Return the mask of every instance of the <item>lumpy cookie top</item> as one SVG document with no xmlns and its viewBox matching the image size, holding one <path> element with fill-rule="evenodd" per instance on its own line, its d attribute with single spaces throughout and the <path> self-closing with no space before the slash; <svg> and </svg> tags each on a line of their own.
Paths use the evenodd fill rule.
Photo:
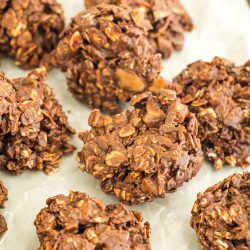
<svg viewBox="0 0 250 250">
<path fill-rule="evenodd" d="M 164 197 L 166 193 L 175 191 L 177 187 L 181 186 L 184 182 L 188 182 L 199 170 L 202 162 L 202 158 L 200 142 L 197 137 L 198 127 L 197 121 L 194 115 L 190 113 L 186 105 L 181 104 L 180 100 L 176 98 L 176 93 L 171 90 L 162 90 L 159 95 L 155 96 L 148 92 L 137 95 L 132 98 L 131 103 L 134 107 L 132 111 L 126 111 L 112 117 L 101 115 L 99 110 L 93 110 L 89 118 L 89 124 L 93 129 L 80 133 L 79 136 L 85 143 L 81 152 L 78 153 L 78 159 L 81 164 L 81 169 L 91 174 L 97 179 L 101 181 L 101 187 L 103 191 L 109 194 L 115 194 L 122 202 L 130 204 L 144 203 L 158 197 Z"/>
<path fill-rule="evenodd" d="M 196 201 L 193 207 L 192 214 L 191 225 L 194 229 L 204 248 L 208 250 L 227 250 L 239 249 L 246 250 L 250 249 L 250 173 L 247 172 L 243 174 L 235 174 L 229 177 L 215 185 L 207 189 L 203 194 L 199 193 Z"/>
<path fill-rule="evenodd" d="M 2 182 L 0 180 L 0 208 L 4 208 L 4 204 L 8 199 L 8 191 L 4 186 Z M 7 231 L 8 228 L 4 217 L 0 214 L 0 234 L 2 234 Z"/>
<path fill-rule="evenodd" d="M 4 73 L 0 71 L 0 136 L 5 135 L 3 134 L 9 133 L 14 134 L 17 130 L 17 122 L 19 113 L 17 110 L 16 94 L 14 89 L 11 84 L 6 78 Z"/>
<path fill-rule="evenodd" d="M 149 30 L 148 38 L 155 51 L 161 53 L 164 58 L 168 58 L 171 54 L 173 50 L 180 50 L 183 48 L 184 40 L 184 32 L 191 31 L 193 28 L 193 24 L 191 19 L 189 15 L 179 0 L 93 0 L 85 0 L 85 4 L 87 8 L 94 6 L 101 3 L 112 4 L 127 6 L 132 7 L 135 17 L 134 20 L 139 26 L 141 25 L 148 28 Z M 142 21 L 136 17 L 137 14 L 144 15 L 146 21 Z"/>
<path fill-rule="evenodd" d="M 250 166 L 250 75 L 250 61 L 240 67 L 236 67 L 232 62 L 218 57 L 215 57 L 212 62 L 206 62 L 198 61 L 190 65 L 173 80 L 179 88 L 179 95 L 182 99 L 182 102 L 190 106 L 191 111 L 195 113 L 200 124 L 199 131 L 199 136 L 201 140 L 204 151 L 208 159 L 212 161 L 217 169 L 221 168 L 223 164 L 236 165 L 243 167 Z"/>
<path fill-rule="evenodd" d="M 5 79 L 3 72 L 2 75 L 2 83 L 0 87 L 3 91 L 0 95 L 0 101 L 1 113 L 4 112 L 0 117 L 0 127 L 2 132 L 0 136 L 0 167 L 8 170 L 15 174 L 20 174 L 23 170 L 28 169 L 44 170 L 47 174 L 51 174 L 58 170 L 58 166 L 61 159 L 64 154 L 72 152 L 75 148 L 69 143 L 70 135 L 75 132 L 69 125 L 61 106 L 57 101 L 53 90 L 45 83 L 46 79 L 46 72 L 45 68 L 40 68 L 30 73 L 27 77 L 15 79 L 10 81 Z"/>
<path fill-rule="evenodd" d="M 153 50 L 146 38 L 147 32 L 142 28 L 137 25 L 134 21 L 129 8 L 110 5 L 100 5 L 77 15 L 62 35 L 61 40 L 57 48 L 57 61 L 61 68 L 68 70 L 68 80 L 69 88 L 78 99 L 88 104 L 90 107 L 97 108 L 113 113 L 119 111 L 119 100 L 126 101 L 134 94 L 150 88 L 153 91 L 160 88 L 164 85 L 164 80 L 159 86 L 159 74 L 161 69 L 160 54 L 153 54 Z M 138 18 L 143 18 L 138 14 Z"/>
<path fill-rule="evenodd" d="M 48 54 L 55 48 L 59 40 L 59 35 L 64 27 L 64 20 L 63 11 L 61 5 L 55 0 L 6 0 L 0 2 L 0 53 L 12 57 L 17 65 L 26 68 L 37 67 L 44 58 L 48 58 Z"/>
<path fill-rule="evenodd" d="M 59 250 L 68 250 L 73 249 L 80 250 L 84 249 L 89 250 L 112 250 L 116 249 L 127 250 L 150 250 L 150 225 L 147 223 L 143 224 L 142 214 L 139 212 L 127 210 L 122 204 L 106 205 L 98 199 L 90 197 L 86 193 L 75 192 L 71 191 L 69 196 L 60 195 L 47 199 L 47 207 L 41 210 L 36 219 L 35 224 L 40 243 L 40 250 L 50 249 Z"/>
</svg>

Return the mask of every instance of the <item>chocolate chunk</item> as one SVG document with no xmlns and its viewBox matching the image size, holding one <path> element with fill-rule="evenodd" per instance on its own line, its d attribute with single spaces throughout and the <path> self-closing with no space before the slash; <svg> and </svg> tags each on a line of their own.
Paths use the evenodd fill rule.
<svg viewBox="0 0 250 250">
<path fill-rule="evenodd" d="M 63 155 L 67 153 L 71 153 L 75 148 L 69 143 L 70 135 L 75 132 L 69 125 L 60 105 L 55 98 L 54 91 L 45 83 L 46 79 L 46 72 L 45 68 L 40 68 L 30 73 L 27 77 L 10 80 L 6 79 L 3 73 L 0 73 L 0 87 L 1 91 L 0 98 L 0 164 L 0 168 L 6 169 L 15 174 L 19 174 L 26 169 L 32 169 L 43 170 L 48 174 L 52 174 L 58 170 L 58 165 Z"/>
<path fill-rule="evenodd" d="M 136 93 L 141 92 L 146 89 L 151 89 L 155 91 L 163 87 L 165 83 L 159 76 L 161 68 L 161 58 L 160 54 L 154 54 L 152 48 L 146 38 L 147 33 L 133 21 L 130 9 L 111 5 L 100 5 L 87 11 L 82 12 L 73 19 L 69 27 L 66 28 L 62 36 L 56 52 L 57 62 L 63 70 L 68 70 L 68 82 L 69 88 L 76 98 L 86 103 L 92 108 L 98 108 L 111 113 L 115 113 L 119 111 L 119 101 L 127 101 Z"/>
<path fill-rule="evenodd" d="M 133 11 L 132 17 L 136 24 L 140 26 L 148 28 L 149 30 L 148 38 L 155 51 L 161 53 L 164 58 L 168 58 L 174 50 L 180 51 L 183 47 L 184 41 L 184 33 L 192 31 L 193 27 L 192 21 L 189 15 L 179 0 L 94 0 L 85 0 L 86 9 L 101 3 L 120 5 L 132 7 Z"/>
<path fill-rule="evenodd" d="M 14 59 L 16 64 L 24 68 L 29 68 L 37 66 L 40 64 L 41 60 L 44 60 L 44 64 L 50 58 L 49 54 L 56 46 L 59 40 L 59 35 L 64 27 L 64 20 L 63 11 L 61 5 L 56 2 L 56 0 L 34 0 L 30 1 L 26 0 L 25 1 L 15 0 L 5 0 L 0 2 L 0 53 Z"/>
<path fill-rule="evenodd" d="M 240 67 L 236 67 L 232 62 L 218 57 L 215 57 L 212 62 L 205 62 L 199 61 L 190 65 L 181 73 L 177 76 L 174 80 L 179 89 L 178 91 L 183 103 L 190 106 L 191 111 L 195 113 L 200 124 L 199 129 L 199 136 L 205 153 L 208 159 L 212 161 L 216 169 L 220 169 L 224 164 L 235 165 L 243 167 L 250 166 L 250 62 Z"/>
<path fill-rule="evenodd" d="M 106 205 L 99 199 L 90 197 L 84 193 L 70 191 L 69 196 L 60 195 L 47 199 L 47 207 L 42 209 L 35 219 L 35 224 L 40 243 L 40 250 L 50 249 L 57 250 L 66 250 L 70 249 L 81 250 L 112 250 L 116 249 L 127 250 L 150 250 L 150 226 L 147 222 L 143 224 L 142 213 L 135 211 L 131 211 L 125 208 L 122 204 Z"/>
<path fill-rule="evenodd" d="M 202 156 L 200 142 L 197 137 L 198 127 L 197 121 L 194 114 L 190 113 L 186 105 L 181 104 L 174 91 L 170 90 L 163 90 L 155 97 L 150 92 L 145 92 L 132 98 L 131 103 L 135 108 L 131 111 L 126 111 L 120 114 L 110 117 L 102 115 L 99 110 L 93 110 L 89 118 L 89 125 L 93 128 L 89 131 L 82 132 L 78 135 L 85 143 L 81 152 L 78 153 L 78 159 L 81 165 L 82 170 L 92 175 L 101 182 L 101 188 L 105 193 L 115 195 L 124 203 L 133 204 L 143 203 L 159 197 L 164 197 L 166 193 L 172 192 L 196 175 L 201 166 L 202 160 Z"/>
<path fill-rule="evenodd" d="M 193 207 L 192 214 L 191 225 L 195 230 L 198 237 L 204 249 L 226 250 L 227 249 L 233 250 L 240 249 L 245 250 L 250 249 L 250 239 L 249 235 L 250 225 L 250 214 L 249 210 L 250 206 L 250 173 L 247 172 L 243 174 L 235 174 L 229 177 L 209 188 L 203 193 L 199 193 Z"/>
<path fill-rule="evenodd" d="M 0 180 L 0 208 L 4 208 L 4 204 L 8 199 L 8 191 L 4 186 L 2 182 Z M 2 234 L 8 230 L 8 228 L 4 217 L 0 214 L 0 234 Z"/>
</svg>

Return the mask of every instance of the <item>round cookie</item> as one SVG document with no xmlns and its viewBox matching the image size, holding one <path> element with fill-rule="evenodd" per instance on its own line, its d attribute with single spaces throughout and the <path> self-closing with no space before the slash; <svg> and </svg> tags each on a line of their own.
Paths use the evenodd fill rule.
<svg viewBox="0 0 250 250">
<path fill-rule="evenodd" d="M 71 152 L 76 148 L 69 143 L 70 137 L 75 131 L 69 125 L 61 106 L 55 98 L 54 91 L 45 83 L 46 79 L 46 72 L 45 68 L 40 68 L 30 73 L 27 77 L 15 79 L 10 81 L 5 79 L 3 72 L 2 74 L 0 86 L 3 91 L 0 95 L 0 104 L 1 110 L 0 114 L 5 110 L 5 115 L 0 115 L 0 129 L 3 131 L 0 136 L 0 168 L 9 170 L 14 174 L 19 174 L 26 169 L 44 170 L 48 174 L 52 174 L 58 170 L 58 166 L 63 155 Z M 10 98 L 2 97 L 3 93 L 11 93 Z"/>
<path fill-rule="evenodd" d="M 45 64 L 49 57 L 49 53 L 55 48 L 59 40 L 59 35 L 64 27 L 64 21 L 63 10 L 60 4 L 58 4 L 56 0 L 31 0 L 27 1 L 13 0 L 5 0 L 0 2 L 0 53 L 14 59 L 16 64 L 24 68 L 30 68 L 38 66 L 43 59 Z"/>
<path fill-rule="evenodd" d="M 196 175 L 201 166 L 203 160 L 201 150 L 200 142 L 197 136 L 198 124 L 194 114 L 190 113 L 186 105 L 181 104 L 180 100 L 176 98 L 176 93 L 171 90 L 163 90 L 155 97 L 150 92 L 145 92 L 132 98 L 131 103 L 134 107 L 132 111 L 126 111 L 120 114 L 110 117 L 102 115 L 98 109 L 91 112 L 89 119 L 89 125 L 93 128 L 89 131 L 82 132 L 78 135 L 84 142 L 83 148 L 78 154 L 78 159 L 81 165 L 82 170 L 92 175 L 101 182 L 101 187 L 104 192 L 108 194 L 115 195 L 124 203 L 133 204 L 143 203 L 159 197 L 164 197 L 166 193 L 173 192 L 179 187 Z"/>
<path fill-rule="evenodd" d="M 0 180 L 0 208 L 4 208 L 4 204 L 8 199 L 8 191 L 4 186 L 2 182 Z M 4 217 L 0 214 L 0 234 L 1 234 L 5 233 L 8 229 L 7 224 Z"/>
<path fill-rule="evenodd" d="M 120 108 L 119 101 L 126 101 L 130 99 L 133 94 L 149 89 L 155 91 L 163 87 L 165 83 L 159 76 L 161 69 L 161 58 L 160 54 L 155 54 L 146 37 L 148 33 L 135 23 L 131 14 L 131 10 L 127 8 L 111 5 L 100 5 L 77 15 L 63 33 L 59 44 L 56 51 L 57 64 L 64 70 L 68 70 L 68 82 L 69 88 L 76 98 L 83 102 L 88 104 L 91 108 L 99 108 L 110 113 L 114 113 L 118 112 Z"/>
<path fill-rule="evenodd" d="M 249 238 L 250 222 L 250 173 L 247 172 L 243 174 L 235 174 L 229 177 L 209 188 L 203 193 L 199 193 L 193 207 L 192 214 L 191 225 L 195 230 L 204 250 L 232 250 L 240 249 L 245 250 L 250 249 L 250 236 Z"/>
<path fill-rule="evenodd" d="M 250 75 L 250 61 L 240 67 L 236 67 L 232 62 L 218 57 L 215 57 L 212 62 L 206 62 L 198 61 L 190 65 L 173 80 L 179 89 L 178 91 L 183 103 L 189 105 L 191 111 L 195 113 L 200 124 L 199 129 L 199 136 L 205 153 L 208 159 L 212 161 L 216 169 L 220 169 L 225 163 L 233 166 L 250 167 Z"/>
<path fill-rule="evenodd" d="M 148 27 L 149 31 L 148 38 L 155 51 L 161 53 L 164 58 L 168 58 L 174 50 L 180 51 L 183 47 L 184 41 L 184 33 L 192 31 L 193 27 L 193 24 L 191 19 L 187 12 L 179 0 L 94 0 L 85 0 L 86 9 L 101 3 L 121 5 L 125 6 L 129 6 L 133 8 L 134 13 L 135 17 L 139 13 L 144 15 L 148 23 L 143 22 L 142 24 L 140 19 L 133 18 L 138 25 L 143 25 Z"/>
<path fill-rule="evenodd" d="M 122 204 L 106 205 L 99 199 L 90 197 L 84 193 L 70 191 L 69 196 L 60 195 L 47 199 L 47 207 L 41 210 L 37 216 L 35 222 L 37 232 L 40 242 L 39 250 L 51 249 L 58 250 L 76 249 L 97 250 L 112 250 L 116 249 L 127 250 L 150 250 L 150 226 L 148 222 L 144 223 L 141 212 L 127 210 Z"/>
</svg>

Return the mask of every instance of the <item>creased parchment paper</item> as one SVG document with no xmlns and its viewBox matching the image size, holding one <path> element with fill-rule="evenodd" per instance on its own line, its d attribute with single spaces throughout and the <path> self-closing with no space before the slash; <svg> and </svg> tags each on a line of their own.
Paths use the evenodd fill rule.
<svg viewBox="0 0 250 250">
<path fill-rule="evenodd" d="M 0 250 L 28 250 L 37 249 L 39 244 L 33 223 L 36 215 L 44 206 L 47 198 L 61 193 L 66 194 L 71 190 L 84 191 L 103 200 L 107 203 L 115 202 L 116 198 L 105 195 L 100 189 L 97 182 L 90 176 L 80 171 L 74 155 L 65 158 L 60 166 L 59 172 L 51 176 L 47 176 L 41 172 L 26 172 L 19 176 L 13 176 L 8 173 L 1 171 L 0 178 L 9 190 L 9 199 L 3 212 L 8 224 L 9 230 L 0 240 Z M 187 8 L 193 18 L 195 25 L 195 30 L 186 36 L 185 49 L 181 52 L 175 53 L 168 61 L 164 61 L 164 68 L 163 75 L 170 80 L 188 64 L 199 59 L 210 60 L 217 55 L 233 60 L 239 65 L 250 59 L 250 8 L 245 0 L 183 0 L 183 3 Z M 244 172 L 238 167 L 225 167 L 219 171 L 214 171 L 210 163 L 204 162 L 203 167 L 196 177 L 172 194 L 168 195 L 165 199 L 159 199 L 154 202 L 131 208 L 141 210 L 144 214 L 144 218 L 150 222 L 152 227 L 152 237 L 151 241 L 153 250 L 197 250 L 201 248 L 193 230 L 189 226 L 191 208 L 198 192 L 203 191 L 211 185 L 236 172 Z M 56 69 L 49 73 L 47 82 L 56 89 L 57 96 L 65 111 L 71 111 L 68 115 L 70 124 L 78 131 L 88 129 L 87 119 L 90 111 L 87 107 L 76 101 L 67 90 L 65 75 Z M 67 24 L 70 18 L 83 9 L 82 0 L 59 0 L 64 6 Z M 4 59 L 1 63 L 0 68 L 6 73 L 8 78 L 23 76 L 29 73 L 18 69 L 10 60 Z M 81 144 L 76 135 L 72 141 L 80 150 Z"/>
</svg>

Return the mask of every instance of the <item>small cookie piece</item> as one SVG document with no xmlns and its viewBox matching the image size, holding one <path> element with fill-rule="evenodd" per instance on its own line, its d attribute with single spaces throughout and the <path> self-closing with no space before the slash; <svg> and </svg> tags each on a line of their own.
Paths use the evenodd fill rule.
<svg viewBox="0 0 250 250">
<path fill-rule="evenodd" d="M 58 4 L 56 0 L 32 0 L 28 1 L 12 0 L 5 0 L 0 2 L 0 53 L 14 59 L 16 64 L 24 68 L 32 68 L 38 66 L 43 58 L 44 56 L 46 62 L 48 55 L 56 46 L 59 40 L 59 35 L 64 27 L 64 19 L 63 10 L 60 4 Z"/>
<path fill-rule="evenodd" d="M 26 169 L 31 169 L 44 170 L 47 174 L 51 174 L 57 171 L 59 163 L 63 155 L 71 152 L 76 148 L 69 143 L 70 137 L 75 131 L 69 125 L 61 106 L 56 100 L 53 90 L 45 83 L 46 79 L 46 72 L 45 68 L 40 68 L 30 73 L 28 77 L 20 78 L 10 81 L 5 79 L 3 72 L 1 88 L 6 85 L 9 92 L 11 92 L 11 99 L 0 97 L 0 105 L 4 107 L 0 111 L 5 110 L 8 115 L 10 122 L 6 121 L 5 116 L 1 116 L 0 127 L 4 124 L 0 138 L 0 167 L 8 170 L 15 174 L 19 174 Z M 10 102 L 4 102 L 5 98 Z"/>
<path fill-rule="evenodd" d="M 184 41 L 184 33 L 192 31 L 193 27 L 192 21 L 189 15 L 179 0 L 94 0 L 85 0 L 86 9 L 101 3 L 112 4 L 127 6 L 132 7 L 134 13 L 133 14 L 134 21 L 139 25 L 145 26 L 149 28 L 148 38 L 155 51 L 161 53 L 164 58 L 168 58 L 174 50 L 180 51 L 183 47 Z M 143 14 L 146 21 L 148 22 L 142 21 L 136 17 Z"/>
<path fill-rule="evenodd" d="M 180 99 L 176 99 L 176 95 L 175 91 L 169 90 L 162 90 L 158 96 L 154 96 L 148 92 L 143 93 L 132 98 L 131 103 L 135 108 L 131 111 L 127 111 L 112 117 L 101 115 L 99 110 L 92 111 L 89 118 L 89 125 L 93 128 L 89 131 L 81 132 L 78 136 L 85 142 L 82 151 L 78 153 L 78 159 L 81 165 L 82 170 L 92 175 L 101 182 L 101 187 L 104 192 L 108 194 L 115 195 L 124 203 L 133 204 L 143 203 L 159 197 L 164 197 L 166 193 L 173 192 L 179 187 L 196 175 L 201 166 L 202 160 L 202 156 L 200 142 L 197 136 L 198 128 L 198 124 L 194 114 L 190 113 L 187 106 L 180 103 Z"/>
<path fill-rule="evenodd" d="M 229 177 L 209 188 L 203 193 L 199 193 L 193 207 L 192 212 L 191 226 L 195 229 L 197 235 L 202 245 L 204 250 L 224 250 L 228 249 L 233 250 L 239 249 L 246 250 L 250 249 L 250 235 L 249 237 L 250 229 L 250 173 L 247 172 L 243 174 L 235 174 Z"/>
<path fill-rule="evenodd" d="M 99 108 L 107 112 L 116 113 L 120 110 L 119 101 L 126 101 L 130 99 L 133 94 L 149 89 L 154 90 L 164 87 L 164 80 L 160 81 L 159 76 L 161 69 L 161 58 L 160 54 L 154 54 L 152 48 L 146 39 L 147 33 L 144 29 L 138 26 L 134 21 L 129 8 L 122 7 L 111 5 L 100 5 L 77 15 L 72 21 L 69 27 L 67 27 L 62 35 L 61 40 L 57 48 L 57 62 L 63 70 L 68 70 L 68 82 L 69 88 L 76 98 L 86 103 L 92 108 Z"/>
<path fill-rule="evenodd" d="M 220 169 L 225 164 L 244 167 L 250 166 L 250 75 L 250 61 L 241 67 L 237 67 L 230 61 L 217 57 L 215 57 L 212 62 L 206 62 L 198 61 L 190 65 L 173 80 L 179 89 L 178 91 L 183 103 L 189 105 L 191 111 L 195 113 L 200 124 L 199 131 L 199 136 L 205 153 L 208 159 L 213 162 L 216 169 Z"/>
<path fill-rule="evenodd" d="M 4 204 L 8 199 L 8 191 L 4 186 L 2 182 L 0 180 L 0 208 L 4 208 Z M 2 234 L 8 230 L 7 224 L 4 217 L 1 214 L 0 217 L 0 234 Z"/>
<path fill-rule="evenodd" d="M 106 205 L 99 199 L 90 197 L 84 193 L 70 191 L 69 196 L 60 195 L 47 199 L 47 207 L 41 210 L 37 216 L 35 222 L 36 229 L 40 242 L 39 250 L 51 249 L 56 250 L 66 250 L 70 249 L 81 250 L 112 250 L 116 249 L 127 250 L 150 250 L 150 226 L 148 222 L 143 224 L 142 213 L 135 211 L 131 211 L 125 208 L 122 204 Z"/>
</svg>

